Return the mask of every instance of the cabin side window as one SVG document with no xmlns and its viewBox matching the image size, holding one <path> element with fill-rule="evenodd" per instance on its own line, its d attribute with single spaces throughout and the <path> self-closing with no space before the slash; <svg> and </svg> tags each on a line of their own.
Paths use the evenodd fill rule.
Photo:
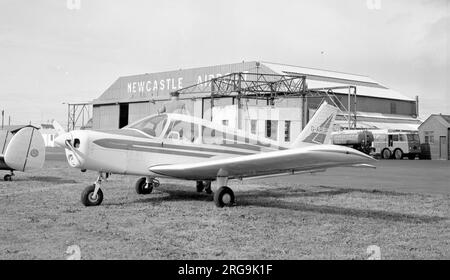
<svg viewBox="0 0 450 280">
<path fill-rule="evenodd" d="M 199 137 L 198 125 L 193 123 L 188 122 L 179 120 L 173 120 L 169 125 L 165 135 L 165 138 L 173 140 L 177 140 L 187 142 L 195 142 Z"/>
</svg>

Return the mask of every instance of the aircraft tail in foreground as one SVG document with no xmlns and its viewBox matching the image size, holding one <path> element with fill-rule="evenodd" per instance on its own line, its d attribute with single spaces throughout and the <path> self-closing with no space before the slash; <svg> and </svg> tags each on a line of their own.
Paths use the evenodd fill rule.
<svg viewBox="0 0 450 280">
<path fill-rule="evenodd" d="M 291 144 L 291 148 L 296 148 L 312 144 L 331 144 L 331 135 L 333 128 L 336 116 L 338 109 L 334 106 L 330 105 L 326 102 L 324 102 L 315 113 L 313 117 L 299 135 L 295 141 Z"/>
<path fill-rule="evenodd" d="M 21 171 L 26 171 L 39 169 L 43 166 L 45 159 L 45 144 L 42 136 L 38 129 L 31 127 L 25 127 L 17 132 L 11 139 L 5 150 L 3 157 L 3 161 L 7 166 L 5 169 Z"/>
</svg>

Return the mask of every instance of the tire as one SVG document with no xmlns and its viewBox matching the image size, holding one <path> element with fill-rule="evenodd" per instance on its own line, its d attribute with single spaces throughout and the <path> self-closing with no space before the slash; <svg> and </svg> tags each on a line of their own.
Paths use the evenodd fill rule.
<svg viewBox="0 0 450 280">
<path fill-rule="evenodd" d="M 10 174 L 6 174 L 4 177 L 4 181 L 12 181 L 12 176 Z"/>
<path fill-rule="evenodd" d="M 135 189 L 136 193 L 142 195 L 146 194 L 150 194 L 152 192 L 153 188 L 153 186 L 151 185 L 146 188 L 146 179 L 147 178 L 143 177 L 139 179 L 138 179 L 135 184 Z"/>
<path fill-rule="evenodd" d="M 392 155 L 391 151 L 388 149 L 384 149 L 381 153 L 381 158 L 384 159 L 390 159 Z"/>
<path fill-rule="evenodd" d="M 233 205 L 235 202 L 235 198 L 234 193 L 229 187 L 225 186 L 221 187 L 220 187 L 214 195 L 214 201 L 216 206 L 220 208 L 224 207 L 225 206 L 229 207 Z"/>
<path fill-rule="evenodd" d="M 97 197 L 94 199 L 92 196 L 94 192 L 95 188 L 95 185 L 91 185 L 87 187 L 86 187 L 82 193 L 81 196 L 81 201 L 84 206 L 97 206 L 101 204 L 103 200 L 103 194 L 101 189 L 99 189 L 97 193 Z"/>
<path fill-rule="evenodd" d="M 396 149 L 394 152 L 394 158 L 398 160 L 399 160 L 403 159 L 404 155 L 401 149 Z"/>
<path fill-rule="evenodd" d="M 203 192 L 204 188 L 204 186 L 203 181 L 196 181 L 196 191 L 199 193 Z"/>
<path fill-rule="evenodd" d="M 416 156 L 416 154 L 409 154 L 408 157 L 409 160 L 415 160 Z"/>
</svg>

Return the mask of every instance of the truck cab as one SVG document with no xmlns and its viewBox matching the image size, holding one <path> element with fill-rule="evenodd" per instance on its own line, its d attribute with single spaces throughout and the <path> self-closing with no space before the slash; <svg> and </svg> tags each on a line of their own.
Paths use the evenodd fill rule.
<svg viewBox="0 0 450 280">
<path fill-rule="evenodd" d="M 411 160 L 416 158 L 420 153 L 420 145 L 419 136 L 416 131 L 388 131 L 380 130 L 378 131 L 372 131 L 374 135 L 374 140 L 372 144 L 373 150 L 375 155 L 379 155 L 382 159 L 402 159 L 407 156 Z"/>
</svg>

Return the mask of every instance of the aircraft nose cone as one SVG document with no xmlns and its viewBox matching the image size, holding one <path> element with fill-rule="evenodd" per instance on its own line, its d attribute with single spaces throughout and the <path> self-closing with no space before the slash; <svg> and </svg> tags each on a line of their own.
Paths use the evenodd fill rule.
<svg viewBox="0 0 450 280">
<path fill-rule="evenodd" d="M 71 134 L 69 133 L 65 133 L 61 135 L 60 135 L 56 138 L 55 138 L 54 142 L 56 146 L 64 148 L 66 147 L 66 140 L 70 140 L 71 138 Z"/>
</svg>

